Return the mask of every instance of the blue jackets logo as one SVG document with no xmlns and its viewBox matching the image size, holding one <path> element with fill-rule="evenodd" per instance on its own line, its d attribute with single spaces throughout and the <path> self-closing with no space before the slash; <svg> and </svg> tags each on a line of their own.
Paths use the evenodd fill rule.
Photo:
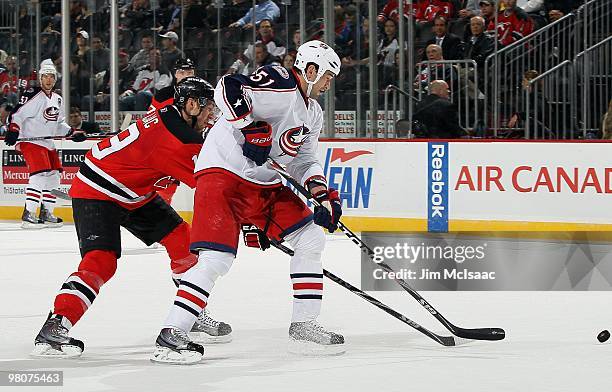
<svg viewBox="0 0 612 392">
<path fill-rule="evenodd" d="M 448 232 L 448 153 L 448 142 L 428 142 L 428 232 Z"/>
</svg>

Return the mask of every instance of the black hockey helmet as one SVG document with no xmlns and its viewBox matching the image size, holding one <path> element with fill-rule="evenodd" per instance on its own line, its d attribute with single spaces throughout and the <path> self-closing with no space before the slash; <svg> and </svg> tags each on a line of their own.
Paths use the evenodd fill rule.
<svg viewBox="0 0 612 392">
<path fill-rule="evenodd" d="M 178 58 L 175 63 L 173 68 L 172 71 L 173 75 L 177 70 L 195 70 L 195 65 L 193 61 L 189 58 Z"/>
<path fill-rule="evenodd" d="M 175 105 L 179 108 L 183 108 L 190 97 L 196 99 L 201 107 L 206 106 L 209 100 L 214 100 L 214 89 L 212 85 L 201 77 L 191 76 L 184 79 L 175 86 L 174 101 Z"/>
</svg>

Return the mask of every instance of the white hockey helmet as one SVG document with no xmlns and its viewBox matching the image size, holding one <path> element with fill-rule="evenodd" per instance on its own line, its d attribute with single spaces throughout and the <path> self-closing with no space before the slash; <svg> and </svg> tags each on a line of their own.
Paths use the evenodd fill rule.
<svg viewBox="0 0 612 392">
<path fill-rule="evenodd" d="M 47 59 L 41 62 L 38 74 L 39 81 L 43 74 L 52 74 L 55 78 L 57 81 L 57 71 L 55 66 L 52 61 L 53 60 Z"/>
<path fill-rule="evenodd" d="M 333 49 L 324 42 L 317 40 L 311 40 L 301 45 L 298 49 L 294 66 L 301 71 L 301 73 L 308 85 L 308 89 L 306 95 L 309 96 L 312 89 L 313 85 L 319 81 L 326 71 L 329 71 L 336 76 L 340 73 L 341 62 L 339 57 Z M 314 81 L 309 81 L 306 75 L 306 68 L 309 63 L 313 63 L 318 66 L 318 71 Z"/>
</svg>

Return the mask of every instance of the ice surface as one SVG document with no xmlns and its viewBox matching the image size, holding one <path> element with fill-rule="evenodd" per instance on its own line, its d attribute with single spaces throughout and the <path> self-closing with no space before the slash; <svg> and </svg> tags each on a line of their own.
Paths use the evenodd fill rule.
<svg viewBox="0 0 612 392">
<path fill-rule="evenodd" d="M 603 328 L 612 328 L 612 292 L 424 292 L 424 296 L 455 324 L 466 327 L 500 326 L 507 330 L 507 339 L 500 342 L 477 342 L 467 346 L 446 349 L 327 279 L 321 321 L 324 326 L 344 334 L 348 345 L 346 354 L 338 357 L 304 358 L 286 354 L 286 341 L 291 309 L 291 289 L 288 273 L 288 258 L 274 248 L 265 252 L 242 248 L 232 269 L 217 285 L 211 297 L 210 309 L 215 317 L 231 323 L 235 340 L 229 344 L 206 347 L 205 362 L 194 366 L 164 366 L 149 362 L 155 338 L 171 304 L 175 290 L 170 278 L 168 258 L 163 249 L 148 249 L 126 231 L 123 236 L 124 253 L 115 276 L 102 290 L 94 305 L 72 331 L 72 335 L 84 341 L 86 348 L 82 358 L 74 360 L 44 360 L 28 358 L 34 339 L 63 280 L 76 269 L 79 259 L 74 226 L 38 231 L 23 231 L 14 223 L 0 223 L 0 370 L 64 370 L 64 388 L 46 387 L 44 391 L 230 391 L 467 391 L 471 392 L 528 391 L 608 391 L 612 389 L 612 345 L 596 343 L 596 335 Z M 331 271 L 359 287 L 359 249 L 341 236 L 330 236 L 323 263 Z M 419 323 L 442 334 L 448 334 L 441 325 L 404 292 L 371 293 Z M 42 390 L 38 388 L 19 387 L 15 391 Z"/>
</svg>

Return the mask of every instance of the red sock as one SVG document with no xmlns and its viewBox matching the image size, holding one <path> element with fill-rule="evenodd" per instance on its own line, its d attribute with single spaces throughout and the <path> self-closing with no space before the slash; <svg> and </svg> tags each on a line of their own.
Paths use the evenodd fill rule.
<svg viewBox="0 0 612 392">
<path fill-rule="evenodd" d="M 117 266 L 117 260 L 115 252 L 104 250 L 94 250 L 86 253 L 78 267 L 78 271 L 70 275 L 63 285 L 54 302 L 54 309 L 53 313 L 65 316 L 73 325 L 77 323 L 82 316 L 92 304 L 99 292 L 101 286 L 109 280 L 115 273 Z"/>
<path fill-rule="evenodd" d="M 190 233 L 190 226 L 185 222 L 184 221 L 159 242 L 165 247 L 171 262 L 171 267 L 173 274 L 181 274 L 197 263 L 197 256 L 190 253 L 189 249 Z"/>
</svg>

